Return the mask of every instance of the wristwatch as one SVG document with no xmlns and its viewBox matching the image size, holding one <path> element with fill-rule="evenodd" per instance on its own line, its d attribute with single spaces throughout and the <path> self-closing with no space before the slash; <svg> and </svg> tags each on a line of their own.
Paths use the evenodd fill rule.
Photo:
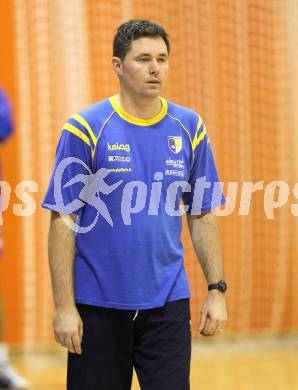
<svg viewBox="0 0 298 390">
<path fill-rule="evenodd" d="M 223 280 L 221 280 L 217 283 L 208 285 L 208 291 L 216 289 L 223 293 L 227 290 L 227 285 L 225 281 Z"/>
</svg>

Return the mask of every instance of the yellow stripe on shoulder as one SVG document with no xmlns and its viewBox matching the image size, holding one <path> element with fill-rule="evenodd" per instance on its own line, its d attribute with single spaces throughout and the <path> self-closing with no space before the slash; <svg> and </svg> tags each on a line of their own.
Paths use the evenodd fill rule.
<svg viewBox="0 0 298 390">
<path fill-rule="evenodd" d="M 192 143 L 193 150 L 195 150 L 203 139 L 204 139 L 207 134 L 207 131 L 205 126 L 204 124 L 203 129 L 199 135 L 198 136 L 198 132 L 203 122 L 202 121 L 201 117 L 200 116 L 198 123 L 196 133 L 194 139 Z"/>
<path fill-rule="evenodd" d="M 202 123 L 202 119 L 200 116 L 199 118 L 196 130 L 195 135 L 192 142 L 192 147 L 194 151 L 195 148 L 197 139 L 197 135 Z"/>
<path fill-rule="evenodd" d="M 199 146 L 200 142 L 204 139 L 207 134 L 207 133 L 205 126 L 203 130 L 200 134 L 199 137 L 196 138 L 196 142 L 194 146 L 194 149 Z"/>
<path fill-rule="evenodd" d="M 91 128 L 89 124 L 82 116 L 78 114 L 74 114 L 71 118 L 76 120 L 78 122 L 83 126 L 85 127 L 89 134 L 91 138 L 94 145 L 96 144 L 96 137 Z"/>
<path fill-rule="evenodd" d="M 68 123 L 66 123 L 63 127 L 62 131 L 63 130 L 66 130 L 75 135 L 82 140 L 91 147 L 90 141 L 88 137 L 82 131 L 78 129 L 74 126 Z"/>
</svg>

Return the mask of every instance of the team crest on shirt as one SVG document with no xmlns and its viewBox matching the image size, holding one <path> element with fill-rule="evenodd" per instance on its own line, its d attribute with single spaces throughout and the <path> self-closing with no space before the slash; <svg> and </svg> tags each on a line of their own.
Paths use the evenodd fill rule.
<svg viewBox="0 0 298 390">
<path fill-rule="evenodd" d="M 182 149 L 182 137 L 180 136 L 168 136 L 168 144 L 169 148 L 172 152 L 176 154 L 180 152 Z"/>
</svg>

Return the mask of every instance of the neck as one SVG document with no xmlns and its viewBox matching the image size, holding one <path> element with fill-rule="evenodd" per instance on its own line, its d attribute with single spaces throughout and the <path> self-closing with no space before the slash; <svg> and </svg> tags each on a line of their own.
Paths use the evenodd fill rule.
<svg viewBox="0 0 298 390">
<path fill-rule="evenodd" d="M 143 119 L 149 119 L 155 116 L 161 111 L 162 105 L 161 101 L 159 97 L 153 98 L 144 98 L 136 97 L 126 93 L 122 89 L 117 96 L 118 102 L 123 109 L 129 114 L 138 118 Z"/>
</svg>

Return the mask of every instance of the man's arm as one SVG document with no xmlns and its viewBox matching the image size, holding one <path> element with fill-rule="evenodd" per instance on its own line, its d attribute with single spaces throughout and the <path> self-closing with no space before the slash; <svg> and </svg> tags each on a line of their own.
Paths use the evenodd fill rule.
<svg viewBox="0 0 298 390">
<path fill-rule="evenodd" d="M 198 257 L 208 285 L 219 282 L 220 280 L 224 279 L 223 263 L 221 253 L 219 228 L 216 217 L 210 212 L 198 216 L 187 214 L 187 218 L 190 232 L 195 251 Z M 207 337 L 215 334 L 217 330 L 222 331 L 227 320 L 227 310 L 225 296 L 224 294 L 217 290 L 210 290 L 201 310 L 201 316 L 199 328 L 200 332 Z"/>
<path fill-rule="evenodd" d="M 75 242 L 74 231 L 64 222 L 68 220 L 68 225 L 75 220 L 75 216 L 63 215 L 61 217 L 59 213 L 52 211 L 51 218 L 48 247 L 49 251 L 49 263 L 54 301 L 56 311 L 53 324 L 56 341 L 73 353 L 81 353 L 81 345 L 83 330 L 83 324 L 75 304 L 73 286 L 73 266 L 75 246 Z"/>
</svg>

